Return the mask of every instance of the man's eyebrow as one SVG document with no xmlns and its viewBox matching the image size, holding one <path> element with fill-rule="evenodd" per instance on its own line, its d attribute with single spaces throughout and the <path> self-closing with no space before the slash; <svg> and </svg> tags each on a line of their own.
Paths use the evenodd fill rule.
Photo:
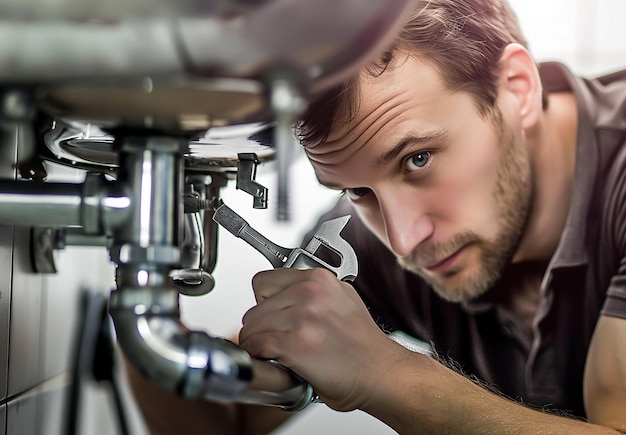
<svg viewBox="0 0 626 435">
<path fill-rule="evenodd" d="M 434 130 L 425 132 L 419 135 L 412 135 L 403 139 L 390 150 L 380 155 L 377 159 L 377 163 L 380 165 L 384 165 L 389 163 L 395 159 L 403 150 L 409 146 L 426 146 L 435 142 L 440 141 L 446 137 L 448 132 L 444 129 L 439 130 Z"/>
</svg>

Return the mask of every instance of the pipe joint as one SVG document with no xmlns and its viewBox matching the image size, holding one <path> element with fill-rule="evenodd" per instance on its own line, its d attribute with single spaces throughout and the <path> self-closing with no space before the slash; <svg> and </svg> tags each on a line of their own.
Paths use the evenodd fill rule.
<svg viewBox="0 0 626 435">
<path fill-rule="evenodd" d="M 233 402 L 242 392 L 246 390 L 251 381 L 253 376 L 251 359 L 248 354 L 226 339 L 215 337 L 211 337 L 202 332 L 192 331 L 189 335 L 189 343 L 187 365 L 188 369 L 185 378 L 183 396 L 188 398 L 205 399 L 224 403 Z"/>
</svg>

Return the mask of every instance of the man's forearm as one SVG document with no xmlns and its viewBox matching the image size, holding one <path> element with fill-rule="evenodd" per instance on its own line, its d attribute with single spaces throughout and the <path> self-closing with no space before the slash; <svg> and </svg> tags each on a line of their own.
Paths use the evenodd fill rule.
<svg viewBox="0 0 626 435">
<path fill-rule="evenodd" d="M 615 430 L 581 421 L 531 409 L 486 390 L 460 374 L 446 367 L 435 360 L 419 354 L 407 354 L 398 364 L 398 369 L 386 378 L 380 380 L 378 391 L 370 396 L 362 410 L 383 421 L 401 434 L 428 433 L 462 433 L 466 434 L 505 433 L 527 433 L 538 434 L 542 433 L 585 434 L 619 434 Z"/>
</svg>

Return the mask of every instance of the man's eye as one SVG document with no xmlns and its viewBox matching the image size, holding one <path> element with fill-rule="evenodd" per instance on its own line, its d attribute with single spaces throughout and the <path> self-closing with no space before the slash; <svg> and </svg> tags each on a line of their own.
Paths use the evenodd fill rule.
<svg viewBox="0 0 626 435">
<path fill-rule="evenodd" d="M 406 164 L 407 170 L 412 171 L 417 170 L 423 168 L 427 166 L 431 158 L 431 153 L 428 151 L 424 151 L 414 154 L 408 159 Z"/>
<path fill-rule="evenodd" d="M 360 187 L 358 188 L 352 188 L 344 189 L 344 192 L 348 199 L 353 200 L 351 201 L 357 200 L 366 195 L 366 194 L 370 192 L 369 188 Z"/>
</svg>

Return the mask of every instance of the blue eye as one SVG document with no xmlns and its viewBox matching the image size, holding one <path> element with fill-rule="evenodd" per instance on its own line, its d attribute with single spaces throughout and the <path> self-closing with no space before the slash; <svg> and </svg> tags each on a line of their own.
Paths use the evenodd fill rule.
<svg viewBox="0 0 626 435">
<path fill-rule="evenodd" d="M 432 154 L 428 151 L 423 151 L 410 156 L 407 162 L 407 169 L 411 171 L 417 169 L 424 168 L 429 162 Z"/>
</svg>

